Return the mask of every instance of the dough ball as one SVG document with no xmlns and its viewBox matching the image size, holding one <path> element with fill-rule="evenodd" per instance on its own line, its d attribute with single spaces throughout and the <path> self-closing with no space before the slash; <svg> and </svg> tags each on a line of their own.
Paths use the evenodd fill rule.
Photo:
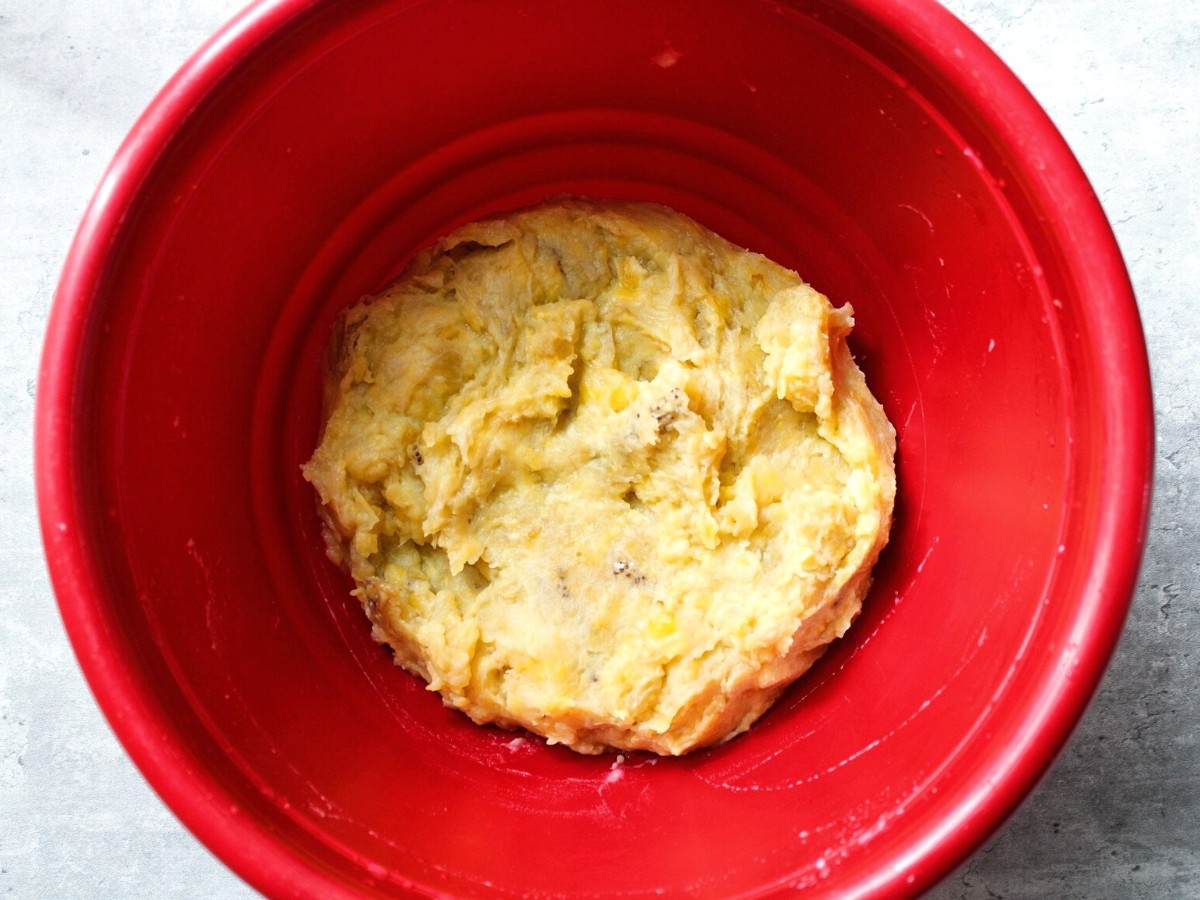
<svg viewBox="0 0 1200 900">
<path fill-rule="evenodd" d="M 586 754 L 616 748 L 681 754 L 742 732 L 851 625 L 869 585 L 871 569 L 887 539 L 895 494 L 894 433 L 845 345 L 853 323 L 850 306 L 835 307 L 793 272 L 731 244 L 677 212 L 649 204 L 561 200 L 464 226 L 419 254 L 395 284 L 345 311 L 335 330 L 324 436 L 303 472 L 318 492 L 331 555 L 348 568 L 377 639 L 391 646 L 397 662 L 477 722 L 524 728 Z"/>
</svg>

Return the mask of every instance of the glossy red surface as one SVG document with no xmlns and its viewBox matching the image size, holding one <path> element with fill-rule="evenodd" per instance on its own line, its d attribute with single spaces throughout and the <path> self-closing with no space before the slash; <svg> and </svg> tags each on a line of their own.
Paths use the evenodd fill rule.
<svg viewBox="0 0 1200 900">
<path fill-rule="evenodd" d="M 1101 209 L 1060 136 L 1010 72 L 958 22 L 929 0 L 634 2 L 314 2 L 282 0 L 254 5 L 209 43 L 169 84 L 124 144 L 84 218 L 56 295 L 39 388 L 36 463 L 46 549 L 66 625 L 96 696 L 132 757 L 184 822 L 239 874 L 270 895 L 446 893 L 474 896 L 730 896 L 808 888 L 813 895 L 886 896 L 916 892 L 947 872 L 1005 818 L 1052 760 L 1095 688 L 1122 625 L 1140 559 L 1151 472 L 1152 417 L 1146 358 L 1131 287 Z M 320 348 L 338 308 L 387 282 L 415 248 L 464 219 L 562 192 L 659 200 L 790 266 L 858 315 L 853 347 L 898 429 L 900 494 L 895 530 L 864 612 L 849 635 L 745 737 L 687 758 L 581 757 L 523 736 L 475 726 L 446 709 L 373 644 L 344 577 L 323 558 L 312 498 L 297 469 L 317 440 Z"/>
</svg>

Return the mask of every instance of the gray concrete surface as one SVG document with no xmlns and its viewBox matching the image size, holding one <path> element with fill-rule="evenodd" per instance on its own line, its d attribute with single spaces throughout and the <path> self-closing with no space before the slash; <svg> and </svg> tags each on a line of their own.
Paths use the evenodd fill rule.
<svg viewBox="0 0 1200 900">
<path fill-rule="evenodd" d="M 1153 362 L 1159 440 L 1154 511 L 1145 565 L 1122 645 L 1094 703 L 1064 755 L 1024 806 L 986 846 L 931 893 L 932 898 L 1200 898 L 1200 698 L 1197 665 L 1200 607 L 1197 601 L 1200 365 L 1200 3 L 1185 0 L 949 0 L 948 5 L 999 53 L 1042 101 L 1088 171 L 1114 226 L 1135 281 Z M 179 825 L 130 764 L 99 714 L 67 644 L 48 584 L 37 529 L 32 477 L 31 428 L 38 356 L 53 287 L 73 231 L 104 166 L 136 116 L 184 57 L 240 5 L 239 0 L 0 0 L 0 634 L 0 895 L 23 897 L 245 897 L 253 894 Z"/>
</svg>

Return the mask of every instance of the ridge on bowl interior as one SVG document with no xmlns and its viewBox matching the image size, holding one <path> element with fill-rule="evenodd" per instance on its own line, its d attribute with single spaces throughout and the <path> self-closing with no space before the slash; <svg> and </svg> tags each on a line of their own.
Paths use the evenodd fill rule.
<svg viewBox="0 0 1200 900">
<path fill-rule="evenodd" d="M 47 552 L 66 625 L 96 696 L 134 760 L 183 821 L 240 875 L 269 894 L 738 895 L 801 887 L 843 895 L 918 891 L 949 871 L 1009 813 L 1053 758 L 1094 690 L 1123 621 L 1141 552 L 1148 502 L 1151 419 L 1145 351 L 1129 282 L 1100 208 L 1060 136 L 1007 69 L 955 20 L 929 0 L 510 3 L 279 0 L 253 5 L 193 58 L 137 125 L 90 206 L 64 271 L 49 328 L 38 402 L 38 481 Z M 319 433 L 321 350 L 337 311 L 392 279 L 415 250 L 460 222 L 562 193 L 659 201 L 790 267 L 857 316 L 852 348 L 899 433 L 897 522 L 859 621 L 749 734 L 678 760 L 631 754 L 584 757 L 520 734 L 474 725 L 442 704 L 372 641 L 348 579 L 324 557 L 312 492 L 299 473 Z"/>
</svg>

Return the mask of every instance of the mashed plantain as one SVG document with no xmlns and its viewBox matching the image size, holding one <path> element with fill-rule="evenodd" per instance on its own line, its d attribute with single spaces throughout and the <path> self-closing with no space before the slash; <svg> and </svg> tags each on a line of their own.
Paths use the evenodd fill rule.
<svg viewBox="0 0 1200 900">
<path fill-rule="evenodd" d="M 377 639 L 392 646 L 397 661 L 477 722 L 525 728 L 589 754 L 611 747 L 680 754 L 743 732 L 852 622 L 888 534 L 895 491 L 893 431 L 846 347 L 853 316 L 765 257 L 739 249 L 680 214 L 648 204 L 564 200 L 465 226 L 418 255 L 396 284 L 344 312 L 336 332 L 323 438 L 303 473 L 319 493 L 331 555 L 349 568 Z"/>
</svg>

